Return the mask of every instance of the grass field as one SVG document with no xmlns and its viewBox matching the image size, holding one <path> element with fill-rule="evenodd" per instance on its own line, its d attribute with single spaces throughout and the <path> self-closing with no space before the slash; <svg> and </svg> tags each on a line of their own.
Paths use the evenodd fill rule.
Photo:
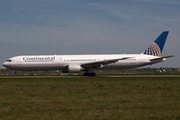
<svg viewBox="0 0 180 120">
<path fill-rule="evenodd" d="M 105 120 L 120 119 L 143 119 L 147 120 L 148 119 L 153 120 L 157 119 L 168 120 L 170 119 L 175 120 L 180 120 L 180 78 L 176 77 L 162 78 L 157 77 L 153 78 L 140 78 L 136 77 L 132 78 L 113 78 L 91 77 L 84 77 L 80 78 L 0 78 L 0 120 L 6 119 L 17 120 L 15 119 L 26 120 L 31 120 L 29 119 L 38 120 L 70 120 L 101 119 Z"/>
</svg>

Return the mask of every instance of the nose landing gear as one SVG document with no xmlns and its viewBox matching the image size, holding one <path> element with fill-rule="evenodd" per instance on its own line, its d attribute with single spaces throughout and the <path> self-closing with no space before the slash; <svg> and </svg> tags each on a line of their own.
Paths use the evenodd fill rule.
<svg viewBox="0 0 180 120">
<path fill-rule="evenodd" d="M 18 75 L 17 76 L 17 71 L 14 71 L 15 76 L 17 77 Z"/>
</svg>

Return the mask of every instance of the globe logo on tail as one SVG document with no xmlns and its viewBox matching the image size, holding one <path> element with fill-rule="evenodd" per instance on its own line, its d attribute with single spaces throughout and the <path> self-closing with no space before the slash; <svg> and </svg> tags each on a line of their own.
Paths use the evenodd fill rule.
<svg viewBox="0 0 180 120">
<path fill-rule="evenodd" d="M 159 46 L 154 42 L 146 49 L 148 50 L 145 50 L 144 54 L 148 55 L 159 56 L 161 55 L 161 52 Z"/>
</svg>

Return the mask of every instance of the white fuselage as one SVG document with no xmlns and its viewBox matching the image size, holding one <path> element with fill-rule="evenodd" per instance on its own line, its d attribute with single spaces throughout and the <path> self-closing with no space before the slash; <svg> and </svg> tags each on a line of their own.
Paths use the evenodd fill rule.
<svg viewBox="0 0 180 120">
<path fill-rule="evenodd" d="M 150 59 L 153 59 L 158 58 L 160 57 L 150 55 L 138 54 L 106 54 L 102 55 L 99 54 L 95 55 L 42 55 L 22 56 L 18 56 L 8 59 L 8 61 L 4 62 L 3 65 L 4 66 L 10 69 L 15 70 L 20 70 L 24 71 L 25 70 L 29 71 L 44 70 L 65 70 L 68 65 L 74 65 L 72 64 L 79 65 L 80 65 L 84 63 L 88 63 L 108 60 L 121 58 L 128 57 L 130 59 L 120 60 L 118 62 L 105 65 L 102 67 L 97 68 L 100 69 L 126 69 L 139 67 L 147 65 L 150 65 L 155 63 L 162 62 L 162 59 L 161 61 L 157 61 L 151 62 Z"/>
</svg>

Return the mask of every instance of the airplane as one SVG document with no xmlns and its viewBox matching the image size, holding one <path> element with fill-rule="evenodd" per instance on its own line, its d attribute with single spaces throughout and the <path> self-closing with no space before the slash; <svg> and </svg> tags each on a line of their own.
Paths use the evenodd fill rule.
<svg viewBox="0 0 180 120">
<path fill-rule="evenodd" d="M 17 71 L 33 71 L 54 70 L 60 70 L 65 73 L 79 73 L 82 71 L 84 72 L 83 76 L 96 76 L 96 74 L 93 69 L 127 69 L 140 67 L 148 65 L 150 65 L 161 62 L 166 61 L 167 58 L 174 57 L 174 55 L 162 57 L 161 56 L 169 31 L 163 31 L 159 36 L 143 53 L 139 54 L 108 54 L 80 55 L 29 55 L 17 56 L 10 58 L 5 62 L 3 64 L 4 67 Z M 14 73 L 17 75 L 17 72 Z"/>
</svg>

